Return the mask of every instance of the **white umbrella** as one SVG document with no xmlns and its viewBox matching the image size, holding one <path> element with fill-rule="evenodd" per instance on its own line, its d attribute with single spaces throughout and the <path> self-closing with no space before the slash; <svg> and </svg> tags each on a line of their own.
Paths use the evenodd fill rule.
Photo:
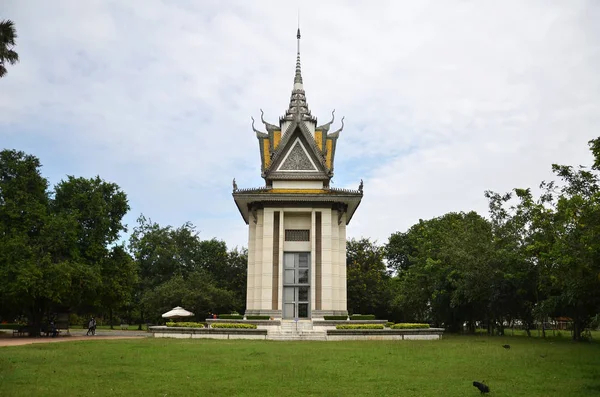
<svg viewBox="0 0 600 397">
<path fill-rule="evenodd" d="M 194 316 L 194 313 L 188 311 L 178 306 L 167 312 L 163 314 L 162 315 L 163 318 L 168 318 L 187 317 Z"/>
</svg>

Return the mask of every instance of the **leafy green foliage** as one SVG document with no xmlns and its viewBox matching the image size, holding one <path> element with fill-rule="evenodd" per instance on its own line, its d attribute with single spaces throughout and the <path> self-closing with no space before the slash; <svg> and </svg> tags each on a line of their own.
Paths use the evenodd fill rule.
<svg viewBox="0 0 600 397">
<path fill-rule="evenodd" d="M 204 323 L 194 322 L 167 322 L 166 325 L 168 327 L 179 327 L 198 328 L 204 328 Z"/>
<path fill-rule="evenodd" d="M 10 20 L 0 20 L 0 79 L 7 73 L 6 65 L 7 63 L 13 65 L 20 60 L 18 54 L 13 48 L 16 44 L 16 40 L 17 36 L 14 22 Z"/>
<path fill-rule="evenodd" d="M 384 329 L 384 325 L 380 324 L 338 324 L 337 323 L 336 328 L 337 329 L 357 330 L 364 329 L 366 330 L 371 329 Z"/>
<path fill-rule="evenodd" d="M 217 318 L 222 319 L 243 319 L 244 316 L 243 315 L 235 314 L 221 314 L 217 315 Z"/>
<path fill-rule="evenodd" d="M 18 151 L 6 150 L 0 152 L 0 280 L 0 315 L 10 317 L 25 314 L 33 324 L 40 324 L 49 313 L 76 307 L 93 307 L 99 305 L 101 300 L 114 307 L 127 298 L 135 278 L 135 268 L 127 264 L 127 254 L 116 246 L 109 250 L 108 245 L 114 243 L 124 228 L 121 221 L 128 208 L 126 196 L 115 184 L 104 182 L 100 178 L 88 179 L 70 177 L 56 186 L 54 192 L 48 191 L 48 182 L 40 173 L 41 164 L 37 158 Z"/>
<path fill-rule="evenodd" d="M 208 240 L 200 240 L 192 223 L 187 223 L 176 229 L 169 226 L 163 227 L 141 216 L 131 236 L 129 246 L 139 268 L 140 280 L 137 296 L 138 303 L 146 317 L 157 320 L 159 315 L 175 306 L 182 306 L 195 313 L 197 319 L 205 319 L 209 313 L 220 312 L 243 311 L 245 300 L 247 252 L 235 250 L 228 252 L 225 243 L 216 239 Z"/>
<path fill-rule="evenodd" d="M 390 326 L 391 329 L 426 329 L 430 328 L 430 324 L 420 323 L 398 323 Z"/>
<path fill-rule="evenodd" d="M 380 317 L 384 317 L 388 311 L 388 303 L 390 300 L 390 294 L 389 286 L 390 278 L 383 260 L 384 258 L 384 249 L 367 239 L 364 238 L 359 240 L 352 239 L 347 242 L 347 253 L 346 257 L 347 269 L 347 285 L 348 311 L 352 313 L 374 313 Z"/>
<path fill-rule="evenodd" d="M 348 318 L 348 316 L 324 316 L 324 320 L 347 320 Z"/>
<path fill-rule="evenodd" d="M 211 328 L 218 328 L 237 329 L 255 329 L 258 327 L 254 324 L 238 323 L 213 323 L 212 325 L 211 323 Z"/>
<path fill-rule="evenodd" d="M 375 320 L 377 316 L 373 315 L 368 315 L 354 314 L 350 316 L 350 321 L 370 320 Z"/>
<path fill-rule="evenodd" d="M 270 320 L 271 318 L 270 316 L 266 315 L 250 315 L 246 316 L 247 321 L 248 320 Z M 218 317 L 221 318 L 223 317 Z"/>
<path fill-rule="evenodd" d="M 482 317 L 489 300 L 492 269 L 492 229 L 489 222 L 474 212 L 468 213 L 450 213 L 440 217 L 425 221 L 421 221 L 402 234 L 397 233 L 391 236 L 385 250 L 388 257 L 388 264 L 397 274 L 392 283 L 393 298 L 391 303 L 392 311 L 399 313 L 395 318 L 403 320 L 432 321 L 445 324 L 451 329 L 458 330 L 464 321 L 472 321 Z"/>
</svg>

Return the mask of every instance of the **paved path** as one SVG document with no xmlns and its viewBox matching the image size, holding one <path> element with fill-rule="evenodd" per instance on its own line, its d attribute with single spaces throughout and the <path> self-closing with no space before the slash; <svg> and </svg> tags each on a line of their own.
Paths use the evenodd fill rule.
<svg viewBox="0 0 600 397">
<path fill-rule="evenodd" d="M 12 337 L 12 330 L 10 333 L 6 332 L 0 333 L 0 347 L 5 346 L 15 346 L 39 343 L 51 343 L 75 341 L 81 341 L 127 339 L 136 339 L 153 336 L 152 334 L 142 331 L 98 330 L 97 331 L 95 336 L 85 336 L 87 330 L 71 329 L 70 332 L 71 336 L 59 336 L 54 338 L 50 337 Z"/>
</svg>

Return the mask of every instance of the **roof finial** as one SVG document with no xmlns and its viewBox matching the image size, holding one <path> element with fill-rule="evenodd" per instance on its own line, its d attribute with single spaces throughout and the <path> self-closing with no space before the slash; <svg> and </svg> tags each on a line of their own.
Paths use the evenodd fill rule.
<svg viewBox="0 0 600 397">
<path fill-rule="evenodd" d="M 298 19 L 297 40 L 297 58 L 295 75 L 294 82 L 294 89 L 302 89 L 302 78 L 301 74 L 300 57 L 300 40 L 301 36 L 299 24 L 299 9 L 298 12 Z"/>
<path fill-rule="evenodd" d="M 300 51 L 300 40 L 301 36 L 300 31 L 300 13 L 298 8 L 298 21 L 297 38 L 298 42 L 297 43 L 297 52 L 299 55 Z"/>
</svg>

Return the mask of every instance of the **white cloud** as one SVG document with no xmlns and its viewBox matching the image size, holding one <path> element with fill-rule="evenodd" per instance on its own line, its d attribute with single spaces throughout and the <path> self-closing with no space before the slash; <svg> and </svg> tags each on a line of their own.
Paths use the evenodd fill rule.
<svg viewBox="0 0 600 397">
<path fill-rule="evenodd" d="M 393 231 L 404 230 L 417 221 L 453 211 L 473 209 L 485 214 L 484 189 L 503 191 L 519 186 L 533 186 L 550 177 L 550 163 L 589 164 L 586 142 L 599 134 L 600 98 L 599 5 L 593 1 L 549 2 L 545 1 L 457 2 L 328 2 L 306 1 L 301 4 L 303 78 L 311 111 L 324 122 L 335 107 L 337 119 L 346 116 L 346 126 L 337 148 L 335 186 L 356 187 L 360 178 L 365 179 L 365 196 L 350 226 L 349 236 L 370 236 L 384 242 Z M 0 82 L 0 138 L 5 145 L 38 154 L 52 176 L 70 174 L 89 176 L 97 174 L 122 186 L 131 199 L 130 226 L 140 212 L 161 223 L 178 225 L 190 219 L 206 238 L 217 236 L 232 245 L 246 245 L 246 228 L 231 198 L 231 179 L 235 176 L 241 188 L 261 185 L 257 144 L 250 126 L 250 116 L 258 117 L 260 107 L 272 123 L 287 109 L 295 64 L 296 2 L 222 2 L 102 1 L 26 1 L 8 0 L 1 17 L 14 19 L 19 35 L 17 48 L 21 59 Z"/>
</svg>

